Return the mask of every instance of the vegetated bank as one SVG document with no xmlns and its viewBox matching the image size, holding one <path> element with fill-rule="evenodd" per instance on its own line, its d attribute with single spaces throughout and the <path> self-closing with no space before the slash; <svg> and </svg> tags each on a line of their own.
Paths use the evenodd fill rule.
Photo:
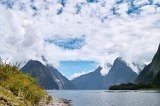
<svg viewBox="0 0 160 106">
<path fill-rule="evenodd" d="M 146 84 L 140 83 L 138 84 L 129 83 L 125 84 L 115 85 L 109 87 L 109 90 L 135 90 L 148 89 L 154 89 L 155 87 L 151 84 Z"/>
<path fill-rule="evenodd" d="M 3 63 L 0 59 L 0 105 L 5 106 L 45 106 L 49 105 L 50 106 L 56 104 L 58 105 L 59 104 L 63 102 L 63 100 L 59 101 L 55 101 L 55 99 L 48 95 L 41 87 L 37 85 L 37 81 L 29 75 L 28 74 L 24 74 L 14 65 Z M 56 102 L 58 103 L 55 103 Z"/>
</svg>

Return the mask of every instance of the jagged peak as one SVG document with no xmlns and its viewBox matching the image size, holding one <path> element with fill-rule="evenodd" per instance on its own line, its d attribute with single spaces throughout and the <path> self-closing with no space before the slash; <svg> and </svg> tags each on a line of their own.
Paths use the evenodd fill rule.
<svg viewBox="0 0 160 106">
<path fill-rule="evenodd" d="M 136 71 L 134 67 L 133 68 L 133 64 L 131 64 L 125 60 L 121 57 L 117 57 L 115 60 L 111 69 L 111 71 L 113 67 L 114 68 L 115 68 L 117 69 L 113 69 L 114 70 L 118 70 L 116 71 L 121 70 L 118 68 L 127 68 L 127 67 L 134 72 Z M 123 69 L 122 71 L 124 71 Z"/>
<path fill-rule="evenodd" d="M 27 65 L 43 65 L 40 61 L 36 60 L 29 60 L 27 63 Z"/>
<path fill-rule="evenodd" d="M 123 63 L 127 64 L 123 57 L 117 57 L 115 60 L 113 65 L 117 63 Z"/>
<path fill-rule="evenodd" d="M 100 66 L 94 71 L 99 73 L 100 73 L 100 72 L 103 68 Z"/>
</svg>

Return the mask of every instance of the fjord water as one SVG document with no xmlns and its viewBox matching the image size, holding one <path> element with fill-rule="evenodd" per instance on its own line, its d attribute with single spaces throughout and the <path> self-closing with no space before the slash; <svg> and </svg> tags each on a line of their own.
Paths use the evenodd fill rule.
<svg viewBox="0 0 160 106">
<path fill-rule="evenodd" d="M 160 106 L 160 92 L 158 91 L 111 91 L 105 90 L 107 91 L 101 90 L 49 90 L 47 91 L 51 96 L 59 98 L 63 98 L 67 99 L 72 100 L 72 106 Z"/>
</svg>

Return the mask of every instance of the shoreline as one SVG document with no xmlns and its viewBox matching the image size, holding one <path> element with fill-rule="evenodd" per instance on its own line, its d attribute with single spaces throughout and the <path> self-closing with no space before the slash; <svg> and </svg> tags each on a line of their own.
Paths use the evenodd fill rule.
<svg viewBox="0 0 160 106">
<path fill-rule="evenodd" d="M 46 106 L 71 106 L 71 100 L 69 100 L 61 98 L 53 98 L 53 100 Z"/>
</svg>

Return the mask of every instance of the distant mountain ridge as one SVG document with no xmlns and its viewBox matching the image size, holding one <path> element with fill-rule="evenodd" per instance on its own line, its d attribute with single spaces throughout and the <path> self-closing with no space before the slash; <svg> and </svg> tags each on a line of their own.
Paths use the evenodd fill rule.
<svg viewBox="0 0 160 106">
<path fill-rule="evenodd" d="M 93 72 L 91 72 L 87 74 L 83 75 L 72 80 L 72 82 L 76 85 L 77 89 L 108 89 L 109 87 L 109 86 L 117 84 L 125 83 L 134 82 L 135 78 L 136 80 L 137 75 L 127 64 L 123 59 L 119 57 L 115 60 L 113 65 L 109 72 L 106 76 L 102 76 L 100 72 L 102 69 L 103 68 L 99 67 Z"/>
<path fill-rule="evenodd" d="M 154 57 L 153 58 L 151 63 L 144 68 L 136 79 L 135 82 L 138 83 L 153 83 L 159 86 L 160 88 L 160 43 L 157 51 Z"/>
<path fill-rule="evenodd" d="M 100 71 L 103 69 L 100 67 L 99 66 L 96 70 L 87 74 L 82 75 L 70 81 L 73 83 L 74 83 L 74 84 L 77 88 L 78 89 L 89 90 L 104 89 L 103 84 L 105 80 L 105 77 L 101 75 Z"/>
<path fill-rule="evenodd" d="M 33 77 L 37 79 L 40 86 L 46 89 L 75 89 L 75 86 L 56 69 L 52 66 L 50 65 L 46 65 L 46 66 L 41 63 L 41 62 L 34 60 L 30 60 L 30 62 L 29 60 L 25 66 L 21 68 L 21 70 L 23 73 L 27 73 L 31 75 Z"/>
<path fill-rule="evenodd" d="M 107 76 L 106 77 L 106 86 L 107 90 L 111 85 L 117 85 L 123 83 L 135 82 L 133 81 L 136 79 L 137 75 L 137 73 L 132 70 L 130 66 L 128 66 L 128 64 L 120 57 L 118 57 L 114 62 L 114 63 Z"/>
</svg>

